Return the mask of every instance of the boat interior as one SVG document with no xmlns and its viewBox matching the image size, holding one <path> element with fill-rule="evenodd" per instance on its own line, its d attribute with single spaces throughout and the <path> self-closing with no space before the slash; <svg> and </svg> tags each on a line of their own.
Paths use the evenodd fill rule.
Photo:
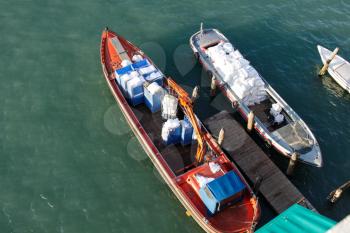
<svg viewBox="0 0 350 233">
<path fill-rule="evenodd" d="M 155 113 L 151 113 L 144 103 L 132 108 L 139 121 L 161 154 L 161 155 L 173 172 L 177 177 L 176 182 L 186 195 L 190 199 L 192 203 L 196 203 L 196 208 L 209 220 L 211 224 L 217 227 L 220 227 L 223 232 L 227 231 L 228 232 L 232 231 L 232 228 L 247 229 L 251 224 L 253 220 L 254 212 L 251 208 L 247 208 L 247 205 L 256 205 L 250 197 L 251 195 L 249 190 L 245 188 L 241 201 L 230 203 L 229 207 L 228 207 L 214 215 L 208 211 L 199 194 L 200 185 L 196 178 L 197 175 L 216 178 L 225 174 L 234 169 L 231 163 L 223 158 L 218 156 L 217 160 L 221 167 L 220 171 L 216 173 L 212 173 L 209 163 L 205 162 L 198 166 L 196 166 L 195 159 L 197 148 L 197 143 L 193 143 L 190 145 L 184 146 L 180 144 L 164 145 L 161 136 L 162 125 L 164 121 L 160 112 Z M 183 114 L 180 110 L 178 114 L 180 118 Z M 247 221 L 247 219 L 251 219 L 251 221 Z"/>
<path fill-rule="evenodd" d="M 259 104 L 254 104 L 256 105 L 249 106 L 249 109 L 253 111 L 255 115 L 265 126 L 269 131 L 270 132 L 272 132 L 281 128 L 289 124 L 290 120 L 291 121 L 288 115 L 283 109 L 281 113 L 284 117 L 283 121 L 278 124 L 274 122 L 273 116 L 270 114 L 270 110 L 272 106 L 273 102 L 270 98 L 267 98 Z"/>
<path fill-rule="evenodd" d="M 136 106 L 131 106 L 134 113 L 152 141 L 157 148 L 163 158 L 176 176 L 181 175 L 195 167 L 195 157 L 197 149 L 197 143 L 194 141 L 192 144 L 186 145 L 177 144 L 165 145 L 161 137 L 162 127 L 165 120 L 162 117 L 160 112 L 153 113 L 149 110 L 145 104 L 141 104 Z M 179 118 L 183 118 L 183 113 L 179 110 L 178 115 Z"/>
<path fill-rule="evenodd" d="M 270 113 L 271 108 L 273 103 L 275 103 L 270 96 L 265 100 L 260 103 L 261 104 L 256 104 L 248 107 L 253 111 L 255 115 L 269 131 L 271 133 L 277 138 L 281 139 L 294 149 L 297 153 L 303 154 L 308 152 L 312 150 L 312 142 L 308 139 L 308 135 L 305 130 L 300 123 L 292 120 L 287 112 L 282 108 L 281 113 L 284 117 L 283 121 L 279 123 L 275 123 L 273 117 Z"/>
</svg>

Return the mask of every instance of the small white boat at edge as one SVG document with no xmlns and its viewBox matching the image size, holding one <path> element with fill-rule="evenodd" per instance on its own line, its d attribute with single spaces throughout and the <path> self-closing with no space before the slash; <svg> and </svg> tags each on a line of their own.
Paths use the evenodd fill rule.
<svg viewBox="0 0 350 233">
<path fill-rule="evenodd" d="M 340 56 L 336 55 L 334 59 L 331 61 L 327 70 L 331 77 L 344 89 L 348 92 L 350 93 L 350 63 Z M 320 45 L 317 45 L 318 51 L 322 60 L 323 64 L 325 64 L 329 58 L 332 53 L 333 52 L 329 50 Z"/>
</svg>

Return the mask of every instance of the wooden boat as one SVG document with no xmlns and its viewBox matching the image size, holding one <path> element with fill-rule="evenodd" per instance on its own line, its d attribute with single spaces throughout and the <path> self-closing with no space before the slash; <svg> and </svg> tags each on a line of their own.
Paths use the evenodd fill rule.
<svg viewBox="0 0 350 233">
<path fill-rule="evenodd" d="M 331 61 L 327 70 L 328 72 L 335 81 L 344 89 L 348 92 L 350 93 L 350 63 L 340 56 L 336 55 L 334 59 Z M 323 63 L 324 64 L 326 63 L 332 53 L 333 52 L 325 48 L 318 44 L 317 48 Z"/>
<path fill-rule="evenodd" d="M 211 48 L 220 44 L 230 44 L 229 40 L 220 32 L 216 29 L 202 29 L 190 37 L 190 45 L 195 55 L 203 66 L 214 79 L 217 85 L 221 90 L 246 121 L 248 121 L 248 115 L 252 110 L 255 114 L 254 121 L 254 127 L 259 135 L 263 138 L 268 145 L 273 147 L 284 156 L 291 157 L 293 153 L 299 155 L 298 159 L 304 163 L 320 167 L 322 166 L 322 157 L 319 145 L 316 139 L 311 131 L 305 123 L 297 114 L 277 93 L 257 71 L 255 71 L 257 77 L 263 81 L 262 84 L 266 97 L 262 102 L 249 105 L 245 103 L 233 89 L 233 85 L 226 82 L 221 72 L 216 67 L 211 57 L 209 57 L 208 52 Z M 271 107 L 277 104 L 280 108 L 283 121 L 278 124 L 275 123 L 271 115 Z M 250 69 L 255 70 L 252 66 L 248 65 Z M 238 52 L 232 46 L 233 51 Z M 244 59 L 246 63 L 248 61 Z"/>
<path fill-rule="evenodd" d="M 123 91 L 123 87 L 118 84 L 118 73 L 122 68 L 123 61 L 129 60 L 135 56 L 140 56 L 154 66 L 151 60 L 138 48 L 131 43 L 115 33 L 106 29 L 102 34 L 100 51 L 102 68 L 105 79 L 115 99 L 123 113 L 128 123 L 145 151 L 162 177 L 185 208 L 188 214 L 207 232 L 253 232 L 255 226 L 260 215 L 260 208 L 256 197 L 246 181 L 237 168 L 226 156 L 222 151 L 215 140 L 198 120 L 192 111 L 192 103 L 186 92 L 175 83 L 172 79 L 164 77 L 163 88 L 167 93 L 177 97 L 179 102 L 178 117 L 187 116 L 194 128 L 197 138 L 192 144 L 185 146 L 178 144 L 165 145 L 161 136 L 163 121 L 161 112 L 152 113 L 148 107 L 143 103 L 134 106 Z M 207 199 L 211 194 L 212 201 L 218 198 L 216 193 L 208 186 L 213 182 L 225 179 L 234 176 L 237 182 L 243 184 L 242 189 L 234 196 L 230 196 L 226 199 L 224 204 L 215 205 L 215 214 L 209 211 Z M 209 177 L 214 180 L 205 184 L 199 182 L 198 176 Z M 223 192 L 234 184 L 226 183 L 226 187 L 221 187 Z M 212 167 L 213 163 L 218 169 L 213 171 Z M 203 156 L 207 159 L 204 163 Z M 130 66 L 136 66 L 136 62 Z M 231 199 L 238 197 L 239 194 L 239 199 Z"/>
</svg>

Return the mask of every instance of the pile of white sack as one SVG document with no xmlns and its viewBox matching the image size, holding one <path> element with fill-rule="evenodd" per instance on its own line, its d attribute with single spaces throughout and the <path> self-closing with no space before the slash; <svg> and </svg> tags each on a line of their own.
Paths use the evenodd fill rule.
<svg viewBox="0 0 350 233">
<path fill-rule="evenodd" d="M 174 118 L 176 119 L 169 119 L 163 124 L 161 136 L 164 141 L 168 141 L 169 139 L 169 134 L 171 134 L 171 132 L 177 129 L 179 129 L 180 125 L 180 122 L 178 118 Z"/>
<path fill-rule="evenodd" d="M 274 123 L 281 124 L 284 120 L 284 116 L 281 114 L 282 108 L 278 103 L 274 103 L 273 105 L 272 103 L 272 106 L 270 110 L 270 114 L 274 117 Z"/>
<path fill-rule="evenodd" d="M 266 99 L 267 95 L 265 89 L 263 81 L 256 70 L 251 66 L 249 61 L 243 58 L 242 54 L 238 50 L 234 50 L 232 44 L 228 42 L 224 43 L 222 42 L 217 45 L 207 49 L 207 54 L 211 59 L 215 68 L 221 76 L 224 82 L 228 84 L 232 90 L 243 102 L 245 104 L 249 106 L 257 104 Z"/>
<path fill-rule="evenodd" d="M 167 94 L 163 97 L 162 102 L 161 108 L 162 112 L 162 115 L 163 119 L 172 119 L 176 118 L 177 115 L 178 99 L 171 95 Z"/>
</svg>

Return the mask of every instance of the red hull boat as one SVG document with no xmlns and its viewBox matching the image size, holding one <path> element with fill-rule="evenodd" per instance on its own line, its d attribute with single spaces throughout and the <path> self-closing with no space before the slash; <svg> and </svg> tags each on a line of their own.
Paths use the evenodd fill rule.
<svg viewBox="0 0 350 233">
<path fill-rule="evenodd" d="M 145 151 L 162 177 L 185 208 L 188 214 L 207 232 L 253 232 L 260 215 L 260 207 L 252 190 L 237 168 L 226 156 L 222 151 L 216 141 L 201 124 L 192 112 L 192 103 L 186 92 L 171 79 L 164 77 L 160 85 L 167 93 L 177 97 L 180 106 L 178 114 L 187 117 L 192 125 L 197 136 L 197 141 L 187 145 L 182 145 L 178 143 L 166 144 L 162 139 L 162 129 L 164 121 L 161 112 L 152 112 L 140 97 L 136 103 L 126 92 L 125 86 L 122 82 L 120 73 L 124 72 L 130 65 L 134 71 L 140 62 L 148 61 L 153 70 L 157 68 L 149 58 L 138 48 L 117 34 L 106 29 L 102 34 L 100 51 L 102 68 L 107 83 L 115 99 L 123 113 L 128 123 Z M 131 62 L 136 56 L 139 62 Z M 203 155 L 205 161 L 199 156 Z"/>
</svg>

